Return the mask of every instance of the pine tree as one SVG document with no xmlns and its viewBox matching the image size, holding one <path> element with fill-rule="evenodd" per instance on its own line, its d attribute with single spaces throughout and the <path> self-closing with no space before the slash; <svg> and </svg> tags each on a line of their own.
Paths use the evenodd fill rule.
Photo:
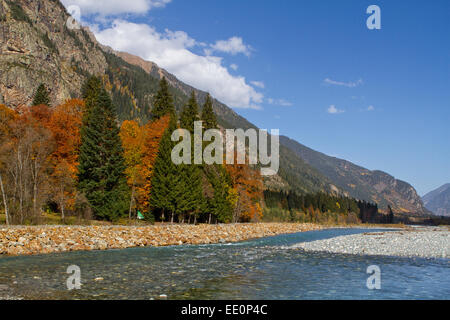
<svg viewBox="0 0 450 320">
<path fill-rule="evenodd" d="M 207 207 L 208 222 L 212 221 L 211 217 L 213 217 L 220 222 L 231 222 L 232 218 L 232 206 L 230 202 L 231 180 L 229 175 L 224 166 L 215 164 L 216 165 L 204 165 L 203 168 L 204 175 L 206 176 L 207 180 L 213 189 L 213 197 L 208 200 Z M 214 129 L 218 128 L 217 118 L 213 110 L 213 103 L 210 95 L 208 94 L 204 103 L 201 118 L 203 122 L 203 126 L 205 130 Z"/>
<path fill-rule="evenodd" d="M 182 201 L 177 197 L 182 196 L 182 191 L 178 185 L 180 178 L 177 167 L 173 162 L 171 158 L 171 154 L 174 144 L 171 139 L 172 132 L 176 129 L 176 118 L 171 118 L 170 123 L 161 140 L 158 155 L 155 164 L 151 182 L 150 205 L 152 209 L 157 210 L 161 212 L 161 220 L 164 221 L 166 217 L 166 214 L 173 214 L 176 210 L 176 201 Z"/>
<path fill-rule="evenodd" d="M 88 111 L 93 109 L 94 106 L 99 93 L 102 87 L 102 83 L 100 79 L 97 77 L 91 77 L 83 84 L 82 89 L 82 97 L 84 101 Z"/>
<path fill-rule="evenodd" d="M 175 221 L 175 215 L 183 215 L 187 214 L 191 217 L 194 216 L 194 222 L 205 207 L 205 200 L 202 193 L 202 174 L 201 167 L 193 164 L 184 164 L 176 165 L 172 162 L 171 155 L 172 150 L 175 144 L 171 139 L 171 135 L 177 127 L 176 122 L 176 118 L 172 118 L 168 129 L 161 140 L 158 157 L 156 161 L 152 182 L 152 186 L 150 202 L 152 207 L 161 212 L 161 217 L 163 220 L 170 216 L 170 221 Z M 190 130 L 193 134 L 194 128 L 194 121 L 198 120 L 198 105 L 194 93 L 193 93 L 182 114 L 181 124 L 182 128 Z"/>
<path fill-rule="evenodd" d="M 35 94 L 32 105 L 34 106 L 43 105 L 50 106 L 50 102 L 49 93 L 47 89 L 44 84 L 40 84 Z"/>
<path fill-rule="evenodd" d="M 194 133 L 194 122 L 199 120 L 199 116 L 198 105 L 195 93 L 196 92 L 192 91 L 191 96 L 188 102 L 183 109 L 181 114 L 180 117 L 180 124 L 182 129 L 185 129 L 191 132 L 191 134 Z"/>
<path fill-rule="evenodd" d="M 205 199 L 203 195 L 203 190 L 202 167 L 198 165 L 193 164 L 187 165 L 183 164 L 179 166 L 181 173 L 180 190 L 184 190 L 184 200 L 182 204 L 183 212 L 189 214 L 189 216 L 194 217 L 194 223 L 198 219 L 199 215 L 206 210 L 207 204 Z"/>
<path fill-rule="evenodd" d="M 205 105 L 204 103 L 201 118 L 203 121 L 204 129 L 206 130 L 213 129 L 217 129 L 217 119 L 215 114 L 213 110 L 213 103 L 211 98 L 209 94 L 208 94 L 206 98 Z"/>
<path fill-rule="evenodd" d="M 225 168 L 221 165 L 211 165 L 204 167 L 204 172 L 209 182 L 213 188 L 214 193 L 212 198 L 210 198 L 207 204 L 208 206 L 206 212 L 208 216 L 208 222 L 210 222 L 212 217 L 223 223 L 232 222 L 232 205 L 229 198 L 231 189 L 231 181 L 229 176 Z"/>
<path fill-rule="evenodd" d="M 164 76 L 160 82 L 160 87 L 154 99 L 153 104 L 153 108 L 151 112 L 154 119 L 158 119 L 162 117 L 167 114 L 175 115 L 175 110 L 174 101 L 172 96 L 170 93 L 169 86 L 167 81 Z"/>
<path fill-rule="evenodd" d="M 185 210 L 189 215 L 194 217 L 194 222 L 199 217 L 200 213 L 207 209 L 206 201 L 203 195 L 203 177 L 202 166 L 194 164 L 194 154 L 192 153 L 191 165 L 181 165 L 182 179 L 185 181 L 181 184 L 185 186 L 185 191 L 187 202 L 185 206 L 186 210 Z M 194 91 L 192 91 L 191 96 L 186 106 L 184 107 L 180 117 L 180 127 L 191 132 L 191 136 L 194 132 L 194 123 L 199 120 L 199 111 L 197 99 Z M 193 137 L 191 137 L 192 141 L 192 150 L 194 150 Z"/>
<path fill-rule="evenodd" d="M 87 111 L 83 121 L 81 132 L 81 142 L 78 171 L 78 189 L 84 193 L 90 204 L 96 218 L 112 221 L 116 220 L 127 211 L 128 191 L 125 174 L 125 164 L 123 156 L 123 150 L 119 134 L 119 129 L 117 125 L 117 116 L 109 95 L 99 82 L 98 78 L 93 77 L 89 79 L 83 95 L 85 98 Z"/>
</svg>

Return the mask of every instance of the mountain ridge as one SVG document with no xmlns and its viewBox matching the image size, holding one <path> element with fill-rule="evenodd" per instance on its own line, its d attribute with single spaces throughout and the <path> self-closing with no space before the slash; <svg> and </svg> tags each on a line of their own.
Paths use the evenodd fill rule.
<svg viewBox="0 0 450 320">
<path fill-rule="evenodd" d="M 335 183 L 337 187 L 344 191 L 346 195 L 359 199 L 378 203 L 382 211 L 387 211 L 388 206 L 401 213 L 412 213 L 429 214 L 428 210 L 425 209 L 422 201 L 414 188 L 408 183 L 397 179 L 385 172 L 378 170 L 370 170 L 354 164 L 349 161 L 329 156 L 305 146 L 294 140 L 284 136 L 280 136 L 280 143 L 286 145 L 305 161 Z"/>
</svg>

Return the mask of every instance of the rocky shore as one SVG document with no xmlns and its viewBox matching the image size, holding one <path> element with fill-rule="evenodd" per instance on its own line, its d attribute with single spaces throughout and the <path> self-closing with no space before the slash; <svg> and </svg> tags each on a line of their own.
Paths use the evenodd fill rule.
<svg viewBox="0 0 450 320">
<path fill-rule="evenodd" d="M 260 223 L 255 224 L 205 225 L 160 225 L 140 227 L 114 226 L 53 226 L 19 227 L 0 227 L 0 255 L 28 255 L 75 251 L 118 249 L 137 247 L 156 246 L 154 247 L 188 244 L 205 244 L 236 242 L 276 235 L 318 230 L 323 227 L 316 225 L 308 224 Z"/>
<path fill-rule="evenodd" d="M 450 258 L 450 232 L 448 227 L 434 228 L 436 227 L 423 227 L 405 230 L 382 232 L 369 232 L 361 234 L 337 237 L 335 238 L 304 243 L 299 243 L 293 247 L 310 252 L 323 252 L 343 254 L 386 256 L 420 257 L 425 258 Z"/>
</svg>

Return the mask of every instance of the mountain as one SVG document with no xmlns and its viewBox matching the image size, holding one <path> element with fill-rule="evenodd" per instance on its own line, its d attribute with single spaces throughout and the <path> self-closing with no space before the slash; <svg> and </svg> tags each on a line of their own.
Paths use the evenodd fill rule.
<svg viewBox="0 0 450 320">
<path fill-rule="evenodd" d="M 0 0 L 0 102 L 12 107 L 31 104 L 37 83 L 45 83 L 51 91 L 51 99 L 58 102 L 75 95 L 79 94 L 80 88 L 86 76 L 86 70 L 95 74 L 102 74 L 106 71 L 107 65 L 106 60 L 99 46 L 93 42 L 84 30 L 72 31 L 66 27 L 67 15 L 66 10 L 59 1 L 34 1 L 16 0 L 12 1 Z"/>
<path fill-rule="evenodd" d="M 196 92 L 200 102 L 203 103 L 207 93 L 189 86 L 155 64 L 124 52 L 117 52 L 98 43 L 89 29 L 69 30 L 66 25 L 69 15 L 59 0 L 0 0 L 0 102 L 14 108 L 30 104 L 36 88 L 43 82 L 50 90 L 52 104 L 56 105 L 69 98 L 79 97 L 82 84 L 89 75 L 100 75 L 105 83 L 117 108 L 120 120 L 137 119 L 144 122 L 149 120 L 153 97 L 158 87 L 159 80 L 164 76 L 169 82 L 178 112 L 187 101 L 192 90 Z M 297 142 L 281 136 L 279 175 L 265 179 L 266 188 L 274 190 L 294 190 L 301 193 L 322 192 L 345 193 L 358 199 L 378 202 L 384 209 L 390 204 L 394 210 L 404 212 L 426 213 L 426 210 L 413 187 L 406 183 L 395 179 L 386 173 L 364 169 L 344 160 L 332 158 L 303 146 Z M 253 124 L 219 101 L 213 100 L 214 108 L 221 126 L 225 128 L 257 128 Z"/>
<path fill-rule="evenodd" d="M 349 196 L 377 203 L 382 210 L 386 210 L 390 205 L 395 212 L 410 213 L 428 214 L 421 199 L 414 188 L 406 182 L 399 180 L 384 172 L 380 171 L 372 171 L 356 165 L 348 161 L 329 156 L 311 149 L 289 138 L 282 136 L 280 142 L 292 150 L 308 164 L 315 168 Z"/>
<path fill-rule="evenodd" d="M 437 215 L 442 216 L 450 216 L 450 183 L 444 185 L 439 188 L 428 193 L 422 198 L 426 208 L 430 210 Z"/>
</svg>

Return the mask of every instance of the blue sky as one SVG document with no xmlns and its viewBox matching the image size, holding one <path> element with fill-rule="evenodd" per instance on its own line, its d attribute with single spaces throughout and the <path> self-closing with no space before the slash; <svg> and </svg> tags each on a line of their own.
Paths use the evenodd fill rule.
<svg viewBox="0 0 450 320">
<path fill-rule="evenodd" d="M 211 93 L 259 127 L 270 129 L 280 128 L 280 132 L 314 149 L 336 157 L 343 158 L 370 169 L 380 169 L 411 183 L 421 195 L 450 181 L 450 2 L 446 0 L 420 1 L 373 1 L 349 0 L 343 1 L 319 0 L 315 1 L 197 0 L 102 0 L 89 3 L 81 0 L 63 0 L 64 5 L 78 5 L 81 9 L 81 20 L 92 28 L 100 42 L 156 62 L 186 82 Z M 374 3 L 381 8 L 381 30 L 368 30 L 366 8 Z"/>
</svg>

